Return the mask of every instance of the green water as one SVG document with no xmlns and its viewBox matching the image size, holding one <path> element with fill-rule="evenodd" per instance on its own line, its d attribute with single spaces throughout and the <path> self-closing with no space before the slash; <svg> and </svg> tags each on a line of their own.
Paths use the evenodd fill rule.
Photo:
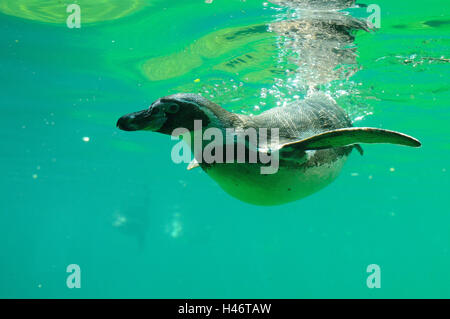
<svg viewBox="0 0 450 319">
<path fill-rule="evenodd" d="M 261 0 L 215 0 L 210 5 L 201 0 L 160 0 L 96 1 L 78 1 L 82 8 L 82 29 L 68 29 L 65 24 L 65 2 L 0 0 L 0 91 L 1 103 L 0 158 L 1 194 L 0 215 L 0 298 L 120 298 L 341 298 L 450 297 L 450 210 L 448 204 L 450 180 L 449 106 L 450 98 L 450 17 L 446 0 L 412 1 L 376 1 L 382 11 L 380 31 L 356 34 L 361 70 L 350 79 L 352 95 L 336 99 L 361 126 L 383 127 L 411 134 L 423 142 L 421 150 L 380 144 L 365 146 L 365 157 L 353 153 L 338 179 L 327 188 L 303 200 L 277 207 L 256 207 L 227 196 L 202 170 L 186 171 L 185 165 L 174 164 L 169 156 L 174 143 L 169 137 L 147 132 L 129 133 L 117 130 L 115 123 L 121 115 L 144 108 L 157 98 L 176 92 L 199 92 L 233 112 L 253 113 L 255 104 L 264 109 L 272 107 L 273 96 L 261 104 L 261 89 L 272 87 L 277 67 L 277 37 L 263 26 L 274 21 L 281 12 L 272 5 L 264 6 Z M 366 267 L 372 263 L 381 266 L 381 289 L 368 289 Z M 81 269 L 81 289 L 69 289 L 66 285 L 68 264 L 78 264 Z M 229 62 L 248 54 L 255 57 L 243 64 Z M 338 90 L 329 86 L 332 96 Z"/>
</svg>

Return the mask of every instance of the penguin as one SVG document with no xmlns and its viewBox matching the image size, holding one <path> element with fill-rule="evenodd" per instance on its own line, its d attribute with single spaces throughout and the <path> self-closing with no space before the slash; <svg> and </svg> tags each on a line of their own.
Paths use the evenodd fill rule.
<svg viewBox="0 0 450 319">
<path fill-rule="evenodd" d="M 188 93 L 179 93 L 158 99 L 145 110 L 124 115 L 117 122 L 117 128 L 126 131 L 150 131 L 178 137 L 181 128 L 184 133 L 182 137 L 193 152 L 194 158 L 187 169 L 199 167 L 221 187 L 228 194 L 246 203 L 263 206 L 281 205 L 298 200 L 317 192 L 327 186 L 337 178 L 351 152 L 355 148 L 362 156 L 363 150 L 360 144 L 388 143 L 413 147 L 421 147 L 421 142 L 413 137 L 394 131 L 368 127 L 354 127 L 346 112 L 333 100 L 325 95 L 315 94 L 303 100 L 296 100 L 286 105 L 270 109 L 258 115 L 251 116 L 230 112 L 202 96 Z M 221 137 L 215 136 L 215 145 L 223 148 L 218 161 L 207 161 L 203 157 L 209 142 L 204 139 L 197 145 L 194 140 L 196 134 L 202 136 L 209 128 L 223 133 Z M 277 159 L 275 172 L 263 173 L 263 168 L 267 168 L 267 162 L 262 161 L 269 156 Z M 257 139 L 250 140 L 244 133 L 251 130 L 257 134 Z M 257 161 L 250 161 L 251 154 L 257 155 Z M 244 156 L 235 151 L 245 149 Z"/>
</svg>

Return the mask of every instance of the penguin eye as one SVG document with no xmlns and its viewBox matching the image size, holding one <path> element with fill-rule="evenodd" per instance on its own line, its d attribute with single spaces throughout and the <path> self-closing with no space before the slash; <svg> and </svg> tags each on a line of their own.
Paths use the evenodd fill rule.
<svg viewBox="0 0 450 319">
<path fill-rule="evenodd" d="M 170 113 L 174 113 L 178 112 L 179 108 L 179 105 L 177 104 L 172 104 L 167 108 L 166 112 Z"/>
</svg>

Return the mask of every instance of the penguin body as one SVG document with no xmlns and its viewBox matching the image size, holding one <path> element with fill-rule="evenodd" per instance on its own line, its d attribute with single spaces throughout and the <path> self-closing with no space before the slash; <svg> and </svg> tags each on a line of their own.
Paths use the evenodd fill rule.
<svg viewBox="0 0 450 319">
<path fill-rule="evenodd" d="M 190 136 L 186 139 L 194 154 L 195 160 L 189 165 L 189 169 L 199 166 L 229 194 L 242 201 L 253 204 L 267 206 L 284 204 L 303 198 L 320 190 L 336 179 L 354 147 L 362 154 L 362 149 L 358 143 L 389 143 L 417 147 L 421 145 L 419 141 L 401 133 L 373 128 L 355 128 L 343 109 L 326 96 L 317 94 L 310 98 L 284 106 L 271 109 L 256 116 L 248 116 L 229 112 L 216 104 L 198 95 L 192 94 L 176 94 L 156 100 L 147 110 L 129 114 L 120 118 L 116 126 L 125 131 L 148 130 L 170 135 L 177 129 L 183 128 Z M 193 136 L 212 128 L 220 132 L 223 139 L 216 138 L 215 144 L 223 148 L 222 160 L 214 162 L 204 161 L 203 156 L 209 141 L 202 140 L 200 150 L 194 146 Z M 259 159 L 276 155 L 276 170 L 271 173 L 262 173 L 267 163 L 249 160 L 252 153 Z M 230 138 L 230 129 L 238 136 L 244 132 L 256 132 L 257 137 L 254 141 L 244 138 Z M 245 159 L 238 158 L 238 148 L 245 149 Z M 195 124 L 196 120 L 202 124 L 200 130 Z M 225 160 L 230 153 L 233 161 Z"/>
</svg>

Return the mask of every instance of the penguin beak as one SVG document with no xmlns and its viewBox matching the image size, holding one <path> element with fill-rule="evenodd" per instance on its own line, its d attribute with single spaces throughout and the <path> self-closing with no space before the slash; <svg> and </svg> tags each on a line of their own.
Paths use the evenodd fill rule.
<svg viewBox="0 0 450 319">
<path fill-rule="evenodd" d="M 166 119 L 165 115 L 161 111 L 159 115 L 152 115 L 152 109 L 150 108 L 145 110 L 128 114 L 123 116 L 118 120 L 117 125 L 118 128 L 125 131 L 132 131 L 147 130 L 154 131 L 159 129 L 164 123 Z"/>
</svg>

